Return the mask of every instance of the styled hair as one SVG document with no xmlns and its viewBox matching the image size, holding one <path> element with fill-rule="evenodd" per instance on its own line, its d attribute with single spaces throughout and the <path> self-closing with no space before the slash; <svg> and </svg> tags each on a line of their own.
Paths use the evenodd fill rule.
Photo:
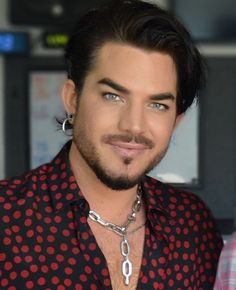
<svg viewBox="0 0 236 290">
<path fill-rule="evenodd" d="M 139 0 L 112 0 L 107 2 L 98 8 L 92 10 L 80 18 L 66 48 L 65 56 L 67 67 L 68 78 L 73 80 L 79 93 L 83 87 L 84 81 L 88 73 L 93 69 L 99 49 L 106 43 L 110 41 L 129 45 L 146 50 L 167 53 L 172 57 L 175 63 L 177 71 L 178 86 L 177 91 L 177 113 L 180 114 L 186 111 L 187 109 L 199 95 L 199 92 L 205 82 L 204 62 L 190 35 L 183 25 L 169 12 L 153 4 Z"/>
</svg>

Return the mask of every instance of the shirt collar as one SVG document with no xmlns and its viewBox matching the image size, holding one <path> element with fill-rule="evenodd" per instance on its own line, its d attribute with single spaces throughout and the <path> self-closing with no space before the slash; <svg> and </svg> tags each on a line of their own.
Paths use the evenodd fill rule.
<svg viewBox="0 0 236 290">
<path fill-rule="evenodd" d="M 170 198 L 173 188 L 162 183 L 157 180 L 152 178 L 148 176 L 145 176 L 142 181 L 143 198 L 145 205 L 147 219 L 152 229 L 155 233 L 156 237 L 160 240 L 164 240 L 168 243 L 170 237 L 170 233 L 169 229 L 175 225 L 176 221 L 172 218 L 171 214 L 170 203 Z M 167 231 L 164 229 L 168 229 Z"/>
<path fill-rule="evenodd" d="M 144 176 L 142 179 L 142 187 L 143 197 L 145 204 L 147 213 L 155 212 L 159 212 L 165 215 L 165 216 L 169 216 L 170 215 L 170 211 L 168 205 L 168 199 L 167 197 L 169 193 L 168 192 L 166 185 L 165 185 L 157 180 L 148 176 Z"/>
<path fill-rule="evenodd" d="M 79 200 L 81 204 L 85 204 L 85 200 L 81 191 L 80 190 L 70 166 L 69 157 L 69 152 L 71 145 L 72 141 L 68 141 L 54 159 L 52 161 L 47 168 L 47 177 L 49 194 L 50 194 L 52 202 L 52 206 L 54 210 L 59 211 L 68 206 L 69 204 L 79 202 Z"/>
<path fill-rule="evenodd" d="M 51 197 L 53 209 L 57 211 L 61 210 L 69 205 L 69 204 L 79 202 L 84 205 L 86 201 L 77 183 L 74 175 L 71 169 L 69 158 L 69 152 L 71 145 L 72 141 L 68 141 L 61 150 L 48 166 L 47 169 L 47 175 L 48 189 Z M 141 185 L 145 207 L 148 219 L 152 220 L 154 215 L 161 214 L 168 218 L 170 213 L 168 206 L 168 197 L 167 199 L 168 191 L 166 185 L 148 176 L 144 176 L 141 181 Z"/>
</svg>

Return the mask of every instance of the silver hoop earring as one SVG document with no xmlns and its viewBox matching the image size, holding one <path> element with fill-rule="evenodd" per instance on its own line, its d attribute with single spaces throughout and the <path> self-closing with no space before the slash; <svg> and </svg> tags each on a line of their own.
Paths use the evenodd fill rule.
<svg viewBox="0 0 236 290">
<path fill-rule="evenodd" d="M 73 134 L 71 130 L 72 130 L 72 127 L 74 116 L 73 114 L 67 114 L 65 119 L 63 121 L 62 125 L 62 129 L 63 133 L 67 136 L 72 136 Z"/>
</svg>

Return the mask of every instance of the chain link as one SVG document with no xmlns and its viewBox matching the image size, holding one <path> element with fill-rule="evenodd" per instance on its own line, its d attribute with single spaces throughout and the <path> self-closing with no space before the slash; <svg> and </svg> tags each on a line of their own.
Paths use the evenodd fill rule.
<svg viewBox="0 0 236 290">
<path fill-rule="evenodd" d="M 121 253 L 124 257 L 124 261 L 122 263 L 122 273 L 124 277 L 125 283 L 125 285 L 129 285 L 130 277 L 132 274 L 132 264 L 129 259 L 130 249 L 130 247 L 128 241 L 124 235 L 122 242 L 121 243 Z"/>
<path fill-rule="evenodd" d="M 89 210 L 89 218 L 94 221 L 98 223 L 108 229 L 121 236 L 122 238 L 121 245 L 121 253 L 124 258 L 123 262 L 122 263 L 122 273 L 124 277 L 124 281 L 125 285 L 129 285 L 130 278 L 132 274 L 132 264 L 129 259 L 130 251 L 130 247 L 129 243 L 127 239 L 127 235 L 136 231 L 143 226 L 144 226 L 144 224 L 140 226 L 136 229 L 130 232 L 126 232 L 130 224 L 136 220 L 136 216 L 139 211 L 140 211 L 141 207 L 141 199 L 142 191 L 141 193 L 141 188 L 139 185 L 135 201 L 134 202 L 131 209 L 131 213 L 128 215 L 127 220 L 122 226 L 119 226 L 113 223 L 107 221 L 101 218 L 99 214 L 98 214 L 94 211 Z"/>
<path fill-rule="evenodd" d="M 94 211 L 89 210 L 89 218 L 94 221 L 105 227 L 121 236 L 123 236 L 127 233 L 127 229 L 130 224 L 136 220 L 136 216 L 139 211 L 140 211 L 141 207 L 141 191 L 139 186 L 139 188 L 136 197 L 136 199 L 133 204 L 132 207 L 132 212 L 128 215 L 127 220 L 122 226 L 119 226 L 113 223 L 107 221 L 101 218 L 99 214 L 98 214 Z"/>
</svg>

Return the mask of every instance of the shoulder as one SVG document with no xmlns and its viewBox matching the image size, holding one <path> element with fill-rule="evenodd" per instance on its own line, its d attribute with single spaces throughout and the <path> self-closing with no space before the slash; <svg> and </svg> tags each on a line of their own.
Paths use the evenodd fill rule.
<svg viewBox="0 0 236 290">
<path fill-rule="evenodd" d="M 183 230 L 187 233 L 192 233 L 192 235 L 198 236 L 197 240 L 201 240 L 206 242 L 216 237 L 222 244 L 221 236 L 219 232 L 214 218 L 210 209 L 200 197 L 193 193 L 180 188 L 176 188 L 168 184 L 163 183 L 147 176 L 146 183 L 144 181 L 144 187 L 146 187 L 147 197 L 149 204 L 153 204 L 148 208 L 152 210 L 154 209 L 160 210 L 164 213 L 166 213 L 169 218 L 169 222 L 174 225 L 173 229 L 179 228 Z"/>
<path fill-rule="evenodd" d="M 198 208 L 200 209 L 204 209 L 209 210 L 205 203 L 200 197 L 193 193 L 185 190 L 185 189 L 175 187 L 169 184 L 164 183 L 157 180 L 151 177 L 147 176 L 146 176 L 145 180 L 144 185 L 149 191 L 151 190 L 156 198 L 160 198 L 163 200 L 163 204 L 167 207 L 173 208 L 175 206 L 181 209 L 185 208 L 186 209 L 190 209 L 194 210 Z"/>
<path fill-rule="evenodd" d="M 214 218 L 209 209 L 202 199 L 195 194 L 179 188 L 163 183 L 149 177 L 146 181 L 147 190 L 150 201 L 154 206 L 149 206 L 150 218 L 151 223 L 156 231 L 165 235 L 166 240 L 169 244 L 169 248 L 173 250 L 175 256 L 186 261 L 189 259 L 192 269 L 198 278 L 198 289 L 212 289 L 212 282 L 208 282 L 214 280 L 218 259 L 221 251 L 222 245 L 221 235 L 217 228 Z"/>
<path fill-rule="evenodd" d="M 34 197 L 39 194 L 40 190 L 42 190 L 41 185 L 42 187 L 42 181 L 47 179 L 47 173 L 49 169 L 49 165 L 45 164 L 33 170 L 20 175 L 5 179 L 0 181 L 0 208 L 9 208 L 17 205 L 22 205 L 26 203 L 26 202 Z"/>
</svg>

